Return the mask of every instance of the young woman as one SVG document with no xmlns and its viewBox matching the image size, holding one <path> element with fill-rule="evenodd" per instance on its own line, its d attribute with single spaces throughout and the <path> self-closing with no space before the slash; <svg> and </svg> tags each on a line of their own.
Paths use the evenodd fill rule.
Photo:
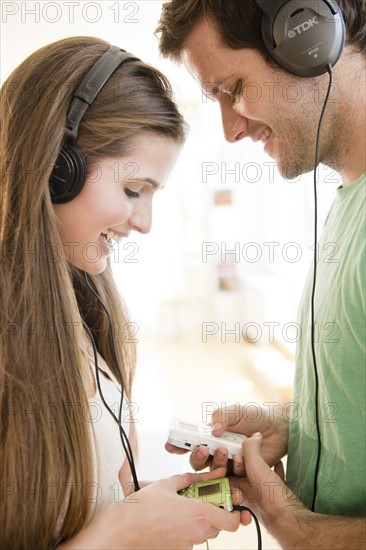
<svg viewBox="0 0 366 550">
<path fill-rule="evenodd" d="M 199 475 L 187 474 L 140 486 L 135 473 L 132 452 L 134 436 L 127 414 L 135 365 L 133 344 L 125 342 L 124 334 L 128 319 L 112 276 L 109 255 L 113 244 L 133 231 L 150 231 L 152 198 L 164 184 L 184 139 L 184 123 L 172 99 L 169 83 L 158 71 L 96 37 L 67 38 L 44 47 L 25 60 L 6 81 L 1 90 L 0 268 L 1 282 L 0 315 L 1 336 L 0 345 L 0 547 L 21 549 L 78 548 L 190 548 L 223 530 L 237 530 L 240 516 L 178 495 L 177 491 L 195 481 L 223 476 L 222 470 Z"/>
</svg>

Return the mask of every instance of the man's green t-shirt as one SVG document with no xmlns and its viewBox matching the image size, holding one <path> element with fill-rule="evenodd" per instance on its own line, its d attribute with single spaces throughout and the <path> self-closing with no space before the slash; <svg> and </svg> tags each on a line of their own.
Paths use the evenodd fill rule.
<svg viewBox="0 0 366 550">
<path fill-rule="evenodd" d="M 315 299 L 315 353 L 319 379 L 319 422 L 321 438 L 321 455 L 315 512 L 337 515 L 360 516 L 366 513 L 365 407 L 366 333 L 365 305 L 366 229 L 365 219 L 366 173 L 351 185 L 336 191 L 336 198 L 330 210 L 319 246 Z M 300 305 L 300 322 L 302 333 L 298 343 L 296 359 L 295 389 L 290 426 L 287 479 L 287 483 L 307 507 L 311 508 L 314 486 L 314 478 L 317 450 L 317 438 L 315 420 L 315 379 L 311 346 L 311 300 L 313 273 L 311 268 Z"/>
</svg>

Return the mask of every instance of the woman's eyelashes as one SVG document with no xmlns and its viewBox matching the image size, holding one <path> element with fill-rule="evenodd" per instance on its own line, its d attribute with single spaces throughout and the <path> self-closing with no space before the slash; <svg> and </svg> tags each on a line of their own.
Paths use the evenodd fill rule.
<svg viewBox="0 0 366 550">
<path fill-rule="evenodd" d="M 125 194 L 130 197 L 133 198 L 140 198 L 141 196 L 141 194 L 139 192 L 131 190 L 132 189 L 126 188 L 125 189 Z"/>
</svg>

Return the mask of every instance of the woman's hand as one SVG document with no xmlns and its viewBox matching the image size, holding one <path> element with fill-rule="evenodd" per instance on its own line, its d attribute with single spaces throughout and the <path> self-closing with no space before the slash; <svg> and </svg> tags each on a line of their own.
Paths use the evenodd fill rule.
<svg viewBox="0 0 366 550">
<path fill-rule="evenodd" d="M 110 507 L 95 518 L 90 524 L 71 540 L 59 547 L 61 549 L 94 549 L 103 550 L 118 549 L 131 550 L 136 548 L 154 550 L 172 549 L 177 550 L 192 549 L 194 544 L 199 544 L 210 538 L 216 537 L 221 530 L 236 531 L 240 524 L 240 514 L 226 511 L 210 504 L 178 495 L 178 491 L 195 482 L 216 479 L 225 476 L 225 470 L 218 469 L 212 472 L 178 475 L 149 484 L 139 491 L 128 496 L 125 500 Z"/>
</svg>

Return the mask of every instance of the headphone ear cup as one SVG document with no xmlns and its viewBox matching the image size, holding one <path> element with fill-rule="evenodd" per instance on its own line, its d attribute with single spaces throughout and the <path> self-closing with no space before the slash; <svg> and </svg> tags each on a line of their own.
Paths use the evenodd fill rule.
<svg viewBox="0 0 366 550">
<path fill-rule="evenodd" d="M 86 179 L 87 169 L 85 157 L 81 151 L 74 145 L 68 144 L 63 147 L 60 152 L 51 175 L 49 183 L 52 202 L 58 204 L 69 202 L 81 191 Z"/>
<path fill-rule="evenodd" d="M 345 39 L 345 26 L 341 11 L 334 0 L 285 0 L 281 3 L 270 2 L 263 0 L 255 0 L 264 12 L 262 19 L 262 35 L 266 48 L 277 63 L 290 73 L 303 77 L 315 77 L 326 73 L 328 64 L 335 65 L 341 54 Z M 275 9 L 279 3 L 279 10 Z"/>
</svg>

